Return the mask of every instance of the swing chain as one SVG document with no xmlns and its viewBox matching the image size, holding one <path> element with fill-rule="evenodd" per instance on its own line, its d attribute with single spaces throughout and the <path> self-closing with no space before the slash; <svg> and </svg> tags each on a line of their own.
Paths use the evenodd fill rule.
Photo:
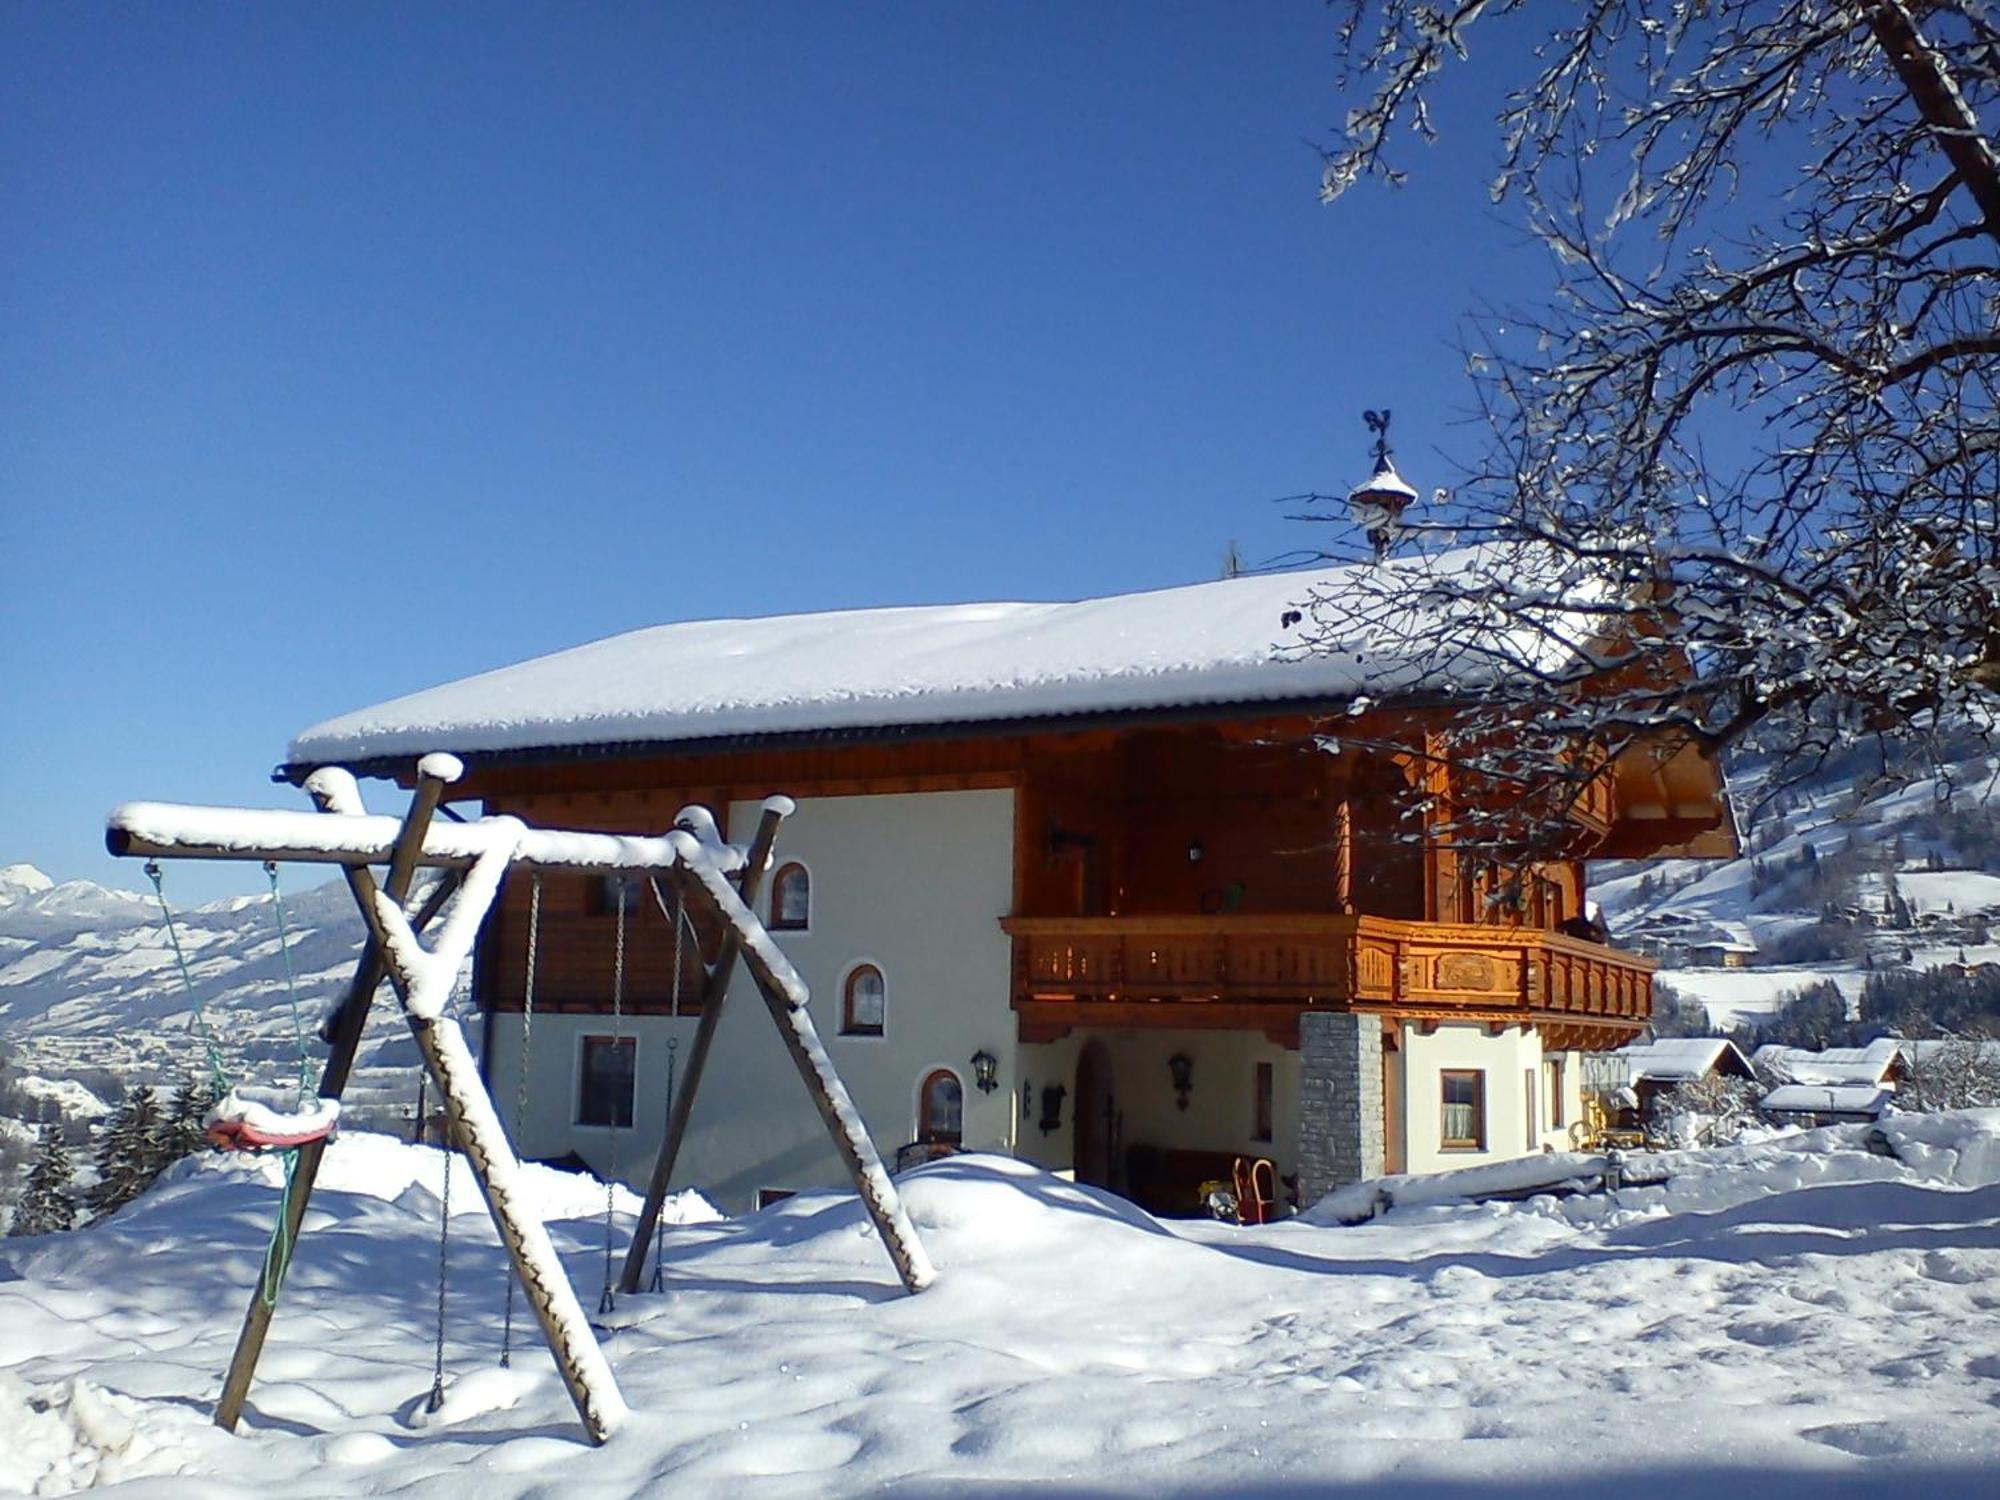
<svg viewBox="0 0 2000 1500">
<path fill-rule="evenodd" d="M 455 1154 L 452 1143 L 451 1114 L 447 1108 L 443 1164 L 437 1298 L 434 1350 L 434 1379 L 425 1410 L 434 1414 L 445 1405 L 444 1370 L 448 1252 L 452 1172 Z"/>
<path fill-rule="evenodd" d="M 648 1289 L 649 1293 L 664 1293 L 663 1256 L 665 1216 L 661 1213 L 655 1215 L 654 1228 L 653 1269 Z M 668 1063 L 666 1086 L 667 1113 L 671 1116 L 675 1099 L 678 1038 L 670 1036 L 667 1041 Z M 677 965 L 679 943 L 677 934 Z"/>
<path fill-rule="evenodd" d="M 158 860 L 148 860 L 143 868 L 153 885 L 173 951 L 184 992 L 189 1000 L 196 1031 L 203 1045 L 210 1071 L 211 1085 L 218 1099 L 228 1093 L 233 1085 L 223 1062 L 220 1050 L 202 1004 L 199 992 L 194 985 L 186 956 L 171 909 L 164 892 L 163 873 Z"/>
<path fill-rule="evenodd" d="M 618 1101 L 615 1096 L 610 1102 L 607 1129 L 608 1153 L 604 1230 L 604 1282 L 598 1310 L 600 1317 L 615 1311 L 614 1248 L 614 1221 L 616 1188 L 618 1176 Z M 616 923 L 613 983 L 613 1016 L 614 1024 L 611 1053 L 614 1069 L 623 1049 L 623 995 L 626 959 L 627 885 L 622 875 L 616 882 L 617 919 Z M 636 1087 L 636 1066 L 632 1076 Z"/>
<path fill-rule="evenodd" d="M 292 960 L 284 902 L 280 888 L 277 862 L 265 859 L 263 866 L 270 886 L 283 963 L 298 1062 L 298 1071 L 295 1095 L 295 1108 L 302 1108 L 313 1081 L 310 1055 Z"/>
<path fill-rule="evenodd" d="M 541 875 L 538 870 L 532 877 L 523 999 L 523 1015 L 519 1062 L 515 1129 L 517 1136 L 524 1131 L 529 1098 L 529 1068 L 534 1011 L 535 982 L 538 954 L 539 920 L 542 890 Z M 506 1285 L 506 1300 L 503 1321 L 503 1339 L 499 1364 L 502 1369 L 511 1368 L 511 1341 L 515 1296 L 515 1279 L 510 1273 Z"/>
</svg>

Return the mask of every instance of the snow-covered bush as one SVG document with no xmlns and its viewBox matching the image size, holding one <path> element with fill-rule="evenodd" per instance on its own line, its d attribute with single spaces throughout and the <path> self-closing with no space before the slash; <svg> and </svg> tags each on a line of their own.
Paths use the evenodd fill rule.
<svg viewBox="0 0 2000 1500">
<path fill-rule="evenodd" d="M 1735 1143 L 1747 1128 L 1758 1123 L 1756 1108 L 1763 1090 L 1753 1082 L 1739 1078 L 1713 1075 L 1675 1086 L 1655 1099 L 1652 1110 L 1653 1124 L 1681 1148 Z"/>
</svg>

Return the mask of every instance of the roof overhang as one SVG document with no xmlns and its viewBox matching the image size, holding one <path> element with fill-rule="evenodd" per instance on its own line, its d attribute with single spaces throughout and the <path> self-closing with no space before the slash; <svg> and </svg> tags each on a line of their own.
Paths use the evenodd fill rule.
<svg viewBox="0 0 2000 1500">
<path fill-rule="evenodd" d="M 947 742 L 1041 734 L 1081 734 L 1093 731 L 1346 714 L 1352 697 L 1320 695 L 994 718 L 831 727 L 802 730 L 593 743 L 564 743 L 485 750 L 443 743 L 432 748 L 458 756 L 469 772 L 581 763 L 656 760 L 759 751 Z M 359 777 L 408 782 L 413 777 L 415 758 L 405 753 L 337 761 L 290 761 L 273 768 L 272 781 L 297 785 L 326 764 L 340 764 Z M 1447 708 L 1454 700 L 1436 694 L 1408 696 L 1374 705 L 1406 713 Z"/>
</svg>

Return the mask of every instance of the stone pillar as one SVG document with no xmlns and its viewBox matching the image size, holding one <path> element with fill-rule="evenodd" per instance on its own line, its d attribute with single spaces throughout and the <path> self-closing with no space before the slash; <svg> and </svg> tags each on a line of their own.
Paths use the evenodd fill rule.
<svg viewBox="0 0 2000 1500">
<path fill-rule="evenodd" d="M 1336 1186 L 1382 1175 L 1384 1155 L 1381 1024 L 1379 1016 L 1308 1009 L 1300 1018 L 1301 1045 L 1298 1156 L 1300 1206 L 1308 1207 Z"/>
</svg>

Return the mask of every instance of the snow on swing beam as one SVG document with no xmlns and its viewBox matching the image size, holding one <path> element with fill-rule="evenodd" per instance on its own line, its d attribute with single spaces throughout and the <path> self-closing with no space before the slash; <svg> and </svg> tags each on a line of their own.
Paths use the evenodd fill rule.
<svg viewBox="0 0 2000 1500">
<path fill-rule="evenodd" d="M 364 814 L 332 814 L 132 801 L 113 810 L 107 819 L 106 846 L 115 856 L 209 860 L 271 859 L 283 863 L 360 865 L 386 863 L 402 824 L 394 817 Z M 693 848 L 723 873 L 742 869 L 743 852 L 729 845 L 707 843 L 685 832 L 664 836 L 636 836 L 541 829 L 526 826 L 509 861 L 510 868 L 585 874 L 664 874 Z M 418 862 L 423 868 L 470 869 L 494 840 L 496 817 L 434 825 L 426 833 Z"/>
</svg>

